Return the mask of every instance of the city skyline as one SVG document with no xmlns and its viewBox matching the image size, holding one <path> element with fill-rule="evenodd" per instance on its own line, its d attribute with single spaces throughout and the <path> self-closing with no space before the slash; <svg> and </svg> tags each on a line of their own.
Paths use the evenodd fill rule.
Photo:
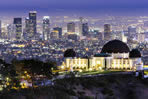
<svg viewBox="0 0 148 99">
<path fill-rule="evenodd" d="M 27 98 L 36 99 L 110 99 L 147 99 L 148 95 L 147 93 L 148 89 L 148 77 L 148 13 L 147 0 L 80 0 L 15 0 L 1 0 L 0 3 L 0 99 L 29 99 Z"/>
</svg>

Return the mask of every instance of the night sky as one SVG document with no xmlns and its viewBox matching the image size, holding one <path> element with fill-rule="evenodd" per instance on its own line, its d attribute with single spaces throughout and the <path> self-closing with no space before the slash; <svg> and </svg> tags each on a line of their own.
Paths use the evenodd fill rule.
<svg viewBox="0 0 148 99">
<path fill-rule="evenodd" d="M 58 13 L 62 14 L 69 13 L 78 14 L 76 13 L 87 14 L 91 13 L 94 14 L 103 14 L 101 13 L 108 14 L 132 14 L 147 14 L 148 12 L 148 0 L 0 0 L 0 15 L 3 13 L 11 13 L 15 14 L 18 13 L 22 13 L 27 12 L 31 10 L 37 10 L 38 12 L 45 13 L 50 13 L 55 14 L 53 13 Z"/>
</svg>

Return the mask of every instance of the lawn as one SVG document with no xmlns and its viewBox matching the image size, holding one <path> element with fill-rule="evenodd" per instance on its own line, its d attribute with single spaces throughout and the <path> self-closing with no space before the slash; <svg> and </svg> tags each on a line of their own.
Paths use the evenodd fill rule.
<svg viewBox="0 0 148 99">
<path fill-rule="evenodd" d="M 90 71 L 78 73 L 81 75 L 90 75 L 103 74 L 113 73 L 120 72 L 125 72 L 122 70 L 104 70 L 100 71 Z"/>
<path fill-rule="evenodd" d="M 76 72 L 78 73 L 74 72 L 77 74 L 81 76 L 87 75 L 91 75 L 104 74 L 116 73 L 121 72 L 126 72 L 128 70 L 97 70 L 93 71 L 88 71 Z M 66 75 L 71 73 L 69 71 L 65 71 L 63 72 L 58 73 L 61 75 L 65 75 L 66 73 Z"/>
<path fill-rule="evenodd" d="M 144 68 L 148 68 L 148 65 L 144 65 Z"/>
</svg>

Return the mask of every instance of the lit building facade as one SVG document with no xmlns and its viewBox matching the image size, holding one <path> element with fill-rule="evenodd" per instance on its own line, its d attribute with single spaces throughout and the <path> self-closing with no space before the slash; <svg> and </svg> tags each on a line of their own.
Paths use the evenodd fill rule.
<svg viewBox="0 0 148 99">
<path fill-rule="evenodd" d="M 132 37 L 136 34 L 137 30 L 136 32 L 136 27 L 134 26 L 129 26 L 128 29 L 128 36 Z"/>
<path fill-rule="evenodd" d="M 82 26 L 84 19 L 85 18 L 81 17 L 79 19 L 79 36 L 82 36 Z"/>
<path fill-rule="evenodd" d="M 52 30 L 54 31 L 51 31 L 50 36 L 51 39 L 58 39 L 59 37 L 58 33 L 60 33 L 56 30 Z"/>
<path fill-rule="evenodd" d="M 50 20 L 49 16 L 44 16 L 43 19 L 43 40 L 49 40 L 50 36 Z"/>
<path fill-rule="evenodd" d="M 30 21 L 29 17 L 26 17 L 25 20 L 25 30 L 23 35 L 25 40 L 29 40 L 30 30 Z"/>
<path fill-rule="evenodd" d="M 87 36 L 89 33 L 89 28 L 88 23 L 83 23 L 82 26 L 82 32 L 83 36 Z"/>
<path fill-rule="evenodd" d="M 106 41 L 110 41 L 111 39 L 111 25 L 109 24 L 105 24 L 104 27 L 104 40 Z"/>
<path fill-rule="evenodd" d="M 62 38 L 62 28 L 60 27 L 56 27 L 52 29 L 55 31 L 58 31 L 59 38 Z"/>
<path fill-rule="evenodd" d="M 88 61 L 90 60 L 86 58 L 78 58 L 74 57 L 76 58 L 67 58 L 65 59 L 66 63 L 65 61 L 66 65 L 65 63 L 65 69 L 73 71 L 74 70 L 81 70 L 79 69 L 84 70 L 89 70 L 89 66 L 88 68 L 89 64 Z"/>
<path fill-rule="evenodd" d="M 37 28 L 36 30 L 37 22 L 37 12 L 35 11 L 30 11 L 29 14 L 29 28 L 30 26 L 29 31 L 29 35 L 28 35 L 30 39 L 35 38 L 35 37 L 37 33 Z"/>
<path fill-rule="evenodd" d="M 68 34 L 74 34 L 75 32 L 75 23 L 73 22 L 71 22 L 67 24 L 67 30 Z"/>
<path fill-rule="evenodd" d="M 78 58 L 72 55 L 67 54 L 69 55 L 66 57 L 65 58 L 65 62 L 63 66 L 61 67 L 64 69 L 75 71 L 76 70 L 82 70 L 86 71 L 106 69 L 110 69 L 132 70 L 142 70 L 143 68 L 143 63 L 141 59 L 141 55 L 139 51 L 135 49 L 131 51 L 129 49 L 127 45 L 121 41 L 117 40 L 113 40 L 104 45 L 104 47 L 102 49 L 101 53 L 97 54 L 92 57 L 82 58 Z M 73 52 L 68 52 L 71 53 L 75 53 Z"/>
<path fill-rule="evenodd" d="M 142 43 L 145 42 L 145 33 L 138 33 L 138 42 Z"/>
<path fill-rule="evenodd" d="M 13 24 L 9 24 L 7 27 L 7 34 L 8 32 L 7 37 L 9 40 L 15 40 L 16 34 L 15 33 L 16 29 L 15 31 L 15 26 Z"/>
<path fill-rule="evenodd" d="M 22 35 L 22 18 L 14 18 L 14 22 L 13 23 L 15 26 L 16 38 L 16 40 L 20 40 Z"/>
</svg>

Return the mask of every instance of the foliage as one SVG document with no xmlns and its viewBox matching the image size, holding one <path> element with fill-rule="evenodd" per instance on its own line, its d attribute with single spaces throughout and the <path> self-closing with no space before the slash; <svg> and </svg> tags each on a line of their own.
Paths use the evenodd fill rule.
<svg viewBox="0 0 148 99">
<path fill-rule="evenodd" d="M 134 77 L 131 75 L 123 75 L 117 74 L 119 75 L 112 75 L 96 77 L 91 77 L 69 78 L 59 79 L 55 81 L 55 85 L 53 86 L 48 87 L 44 87 L 24 89 L 19 90 L 18 92 L 12 91 L 6 94 L 2 94 L 0 95 L 0 99 L 1 99 L 1 96 L 3 96 L 3 98 L 8 96 L 9 95 L 15 95 L 15 96 L 19 95 L 23 96 L 28 99 L 38 99 L 42 97 L 42 99 L 46 98 L 49 99 L 70 99 L 73 97 L 80 99 L 93 99 L 95 98 L 94 95 L 98 97 L 104 97 L 100 99 L 137 99 L 136 94 L 140 94 L 139 95 L 139 97 L 141 97 L 140 95 L 143 95 L 143 93 L 139 93 L 139 90 L 141 90 L 146 87 L 147 89 L 148 87 L 146 86 L 145 85 L 148 79 L 141 80 L 143 79 L 138 79 Z M 87 92 L 89 91 L 94 94 L 91 96 L 87 96 Z M 135 87 L 132 85 L 136 85 Z M 137 86 L 141 85 L 140 86 L 140 87 Z M 82 88 L 79 87 L 82 86 Z M 18 98 L 13 98 L 16 99 Z M 6 99 L 8 98 L 4 98 Z"/>
<path fill-rule="evenodd" d="M 8 90 L 14 87 L 17 88 L 21 87 L 20 86 L 20 82 L 18 78 L 16 77 L 19 75 L 17 75 L 15 66 L 11 64 L 9 64 L 2 60 L 0 60 L 0 65 L 1 73 L 3 78 L 3 82 L 6 82 L 2 84 L 6 84 L 7 85 L 6 89 Z"/>
<path fill-rule="evenodd" d="M 40 75 L 44 76 L 48 78 L 51 78 L 52 76 L 52 68 L 55 67 L 56 67 L 56 63 L 51 61 L 43 62 L 38 60 L 32 59 L 28 60 L 24 60 L 18 61 L 17 60 L 12 62 L 15 66 L 17 69 L 17 73 L 21 76 L 25 76 L 24 72 L 26 71 L 31 77 L 33 85 L 34 83 L 35 79 L 36 81 L 37 76 L 41 76 Z"/>
</svg>

